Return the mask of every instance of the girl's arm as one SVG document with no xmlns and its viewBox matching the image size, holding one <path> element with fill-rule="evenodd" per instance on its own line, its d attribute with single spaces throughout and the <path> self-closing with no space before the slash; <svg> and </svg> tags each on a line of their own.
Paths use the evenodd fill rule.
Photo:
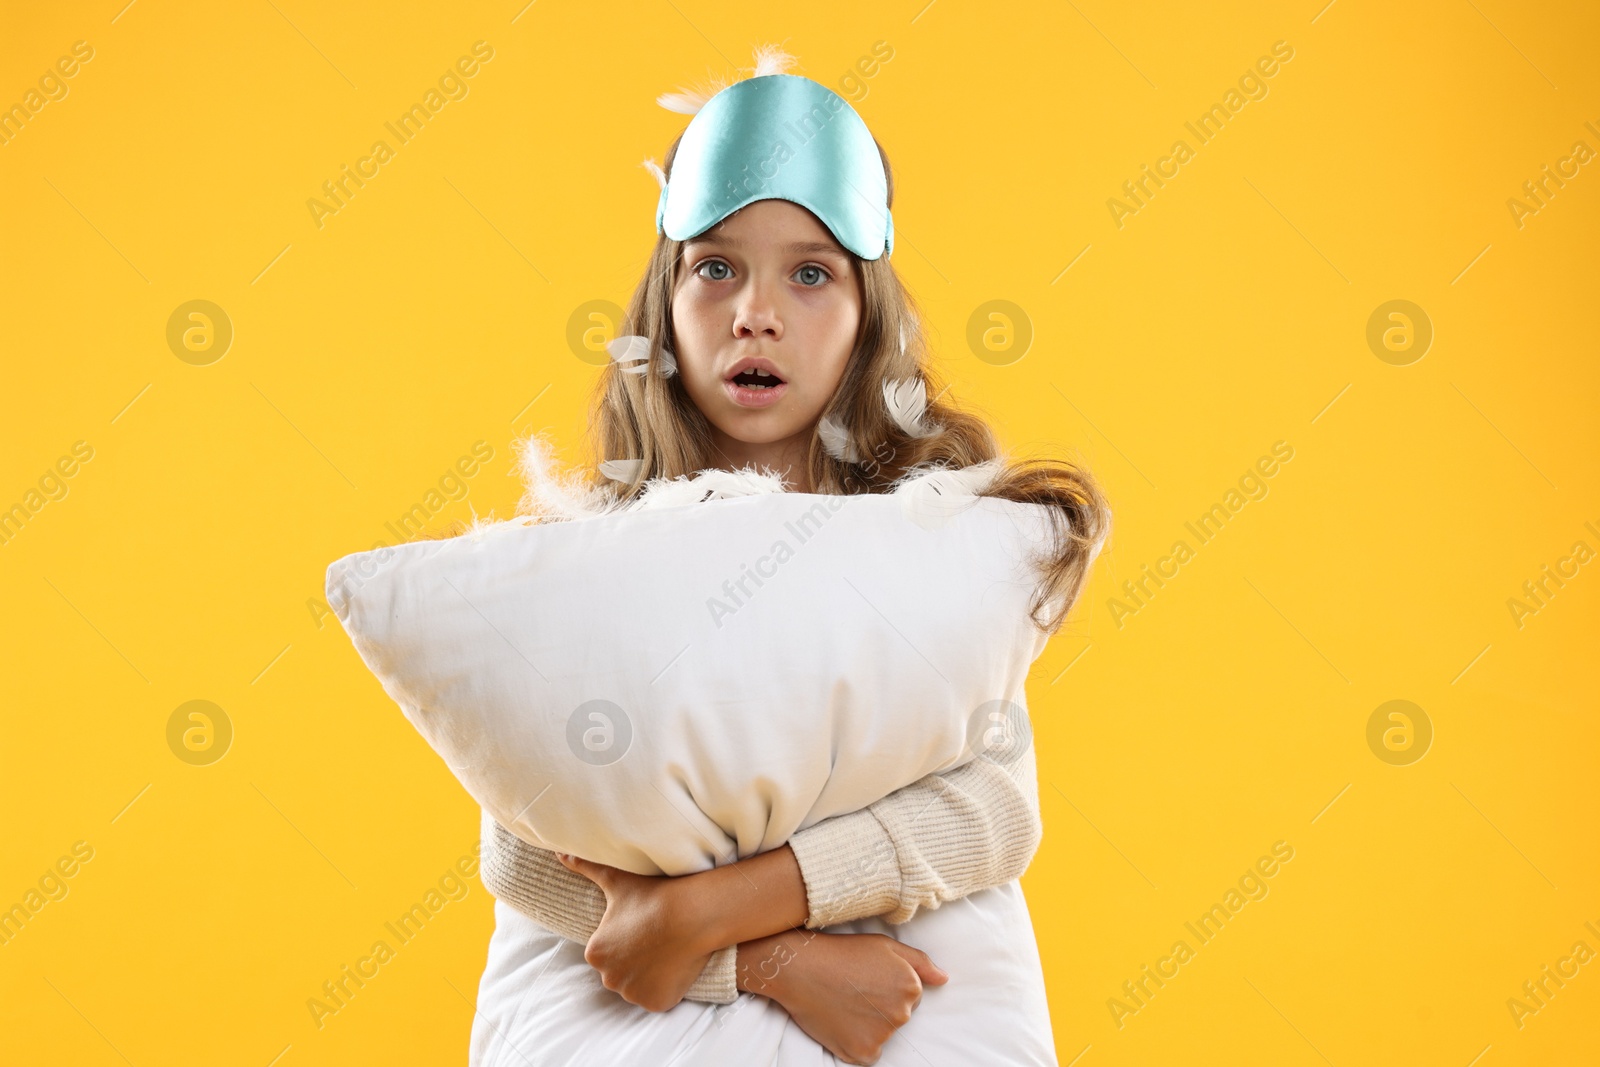
<svg viewBox="0 0 1600 1067">
<path fill-rule="evenodd" d="M 890 924 L 904 923 L 918 911 L 1014 880 L 1027 869 L 1042 839 L 1034 753 L 1030 747 L 1008 763 L 980 757 L 952 771 L 928 776 L 856 812 L 827 819 L 794 835 L 790 842 L 804 874 L 809 910 L 806 926 L 811 929 L 869 916 L 880 916 Z"/>
<path fill-rule="evenodd" d="M 669 879 L 646 879 L 617 872 L 631 889 L 623 912 L 644 910 L 671 916 L 671 946 L 629 944 L 628 922 L 620 916 L 622 957 L 649 953 L 655 966 L 711 954 L 684 998 L 724 1004 L 736 998 L 737 945 L 804 925 L 810 929 L 879 914 L 892 923 L 904 922 L 919 910 L 1018 878 L 1036 851 L 1041 836 L 1034 757 L 1031 747 L 1006 764 L 984 757 L 947 772 L 928 775 L 859 811 L 831 818 L 796 833 L 783 848 L 699 874 Z M 585 875 L 564 866 L 552 852 L 525 843 L 486 816 L 482 879 L 492 893 L 560 935 L 588 945 L 606 910 L 606 891 Z M 628 968 L 627 957 L 600 963 Z M 615 870 L 578 861 L 587 870 Z M 636 928 L 662 925 L 643 921 Z"/>
<path fill-rule="evenodd" d="M 479 877 L 490 893 L 553 932 L 579 944 L 587 944 L 600 923 L 607 907 L 606 895 L 596 883 L 563 865 L 552 851 L 529 844 L 514 835 L 485 813 L 483 819 Z M 737 996 L 737 945 L 731 944 L 714 952 L 683 998 L 711 1003 L 731 1003 Z"/>
</svg>

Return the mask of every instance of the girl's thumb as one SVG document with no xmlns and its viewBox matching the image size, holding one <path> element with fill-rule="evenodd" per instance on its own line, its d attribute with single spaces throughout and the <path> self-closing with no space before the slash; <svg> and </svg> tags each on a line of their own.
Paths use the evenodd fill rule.
<svg viewBox="0 0 1600 1067">
<path fill-rule="evenodd" d="M 603 872 L 610 870 L 605 865 L 586 860 L 571 854 L 556 853 L 558 860 L 568 868 L 604 888 Z"/>
<path fill-rule="evenodd" d="M 928 955 L 920 950 L 912 949 L 908 946 L 903 946 L 906 950 L 906 957 L 912 965 L 923 985 L 942 985 L 948 982 L 950 975 L 932 961 Z"/>
</svg>

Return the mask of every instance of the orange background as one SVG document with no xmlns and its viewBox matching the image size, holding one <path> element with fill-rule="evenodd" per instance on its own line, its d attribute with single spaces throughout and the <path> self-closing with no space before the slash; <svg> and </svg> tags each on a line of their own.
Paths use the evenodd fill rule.
<svg viewBox="0 0 1600 1067">
<path fill-rule="evenodd" d="M 1047 836 L 1024 883 L 1041 939 L 1061 1063 L 1552 1064 L 1591 1058 L 1600 1032 L 1600 963 L 1590 961 L 1519 1027 L 1506 1002 L 1582 942 L 1600 952 L 1594 649 L 1600 607 L 1595 268 L 1600 171 L 1571 152 L 1600 150 L 1593 5 L 1470 2 L 1192 5 L 801 3 L 318 5 L 291 0 L 232 5 L 112 2 L 19 8 L 0 42 L 0 103 L 41 103 L 0 148 L 4 225 L 0 506 L 25 508 L 0 549 L 6 628 L 0 908 L 60 887 L 0 949 L 0 1025 L 7 1062 L 305 1065 L 462 1062 L 493 915 L 477 878 L 320 1030 L 305 1005 L 476 845 L 478 810 L 382 692 L 319 602 L 327 562 L 373 544 L 416 503 L 439 523 L 513 508 L 512 439 L 545 428 L 575 460 L 597 355 L 574 329 L 592 308 L 625 302 L 651 248 L 657 187 L 639 161 L 661 156 L 686 119 L 654 105 L 655 95 L 748 64 L 755 43 L 784 42 L 805 74 L 847 93 L 889 153 L 897 179 L 895 264 L 922 303 L 955 398 L 988 414 L 1014 450 L 1077 454 L 1107 485 L 1117 526 L 1075 617 L 1038 663 L 1030 688 Z M 307 205 L 480 40 L 494 54 L 320 227 Z M 1295 851 L 1209 945 L 1185 931 L 1280 840 Z M 233 732 L 223 759 L 195 766 L 168 737 L 176 708 L 211 701 Z M 1205 145 L 1186 130 L 1281 41 L 1293 52 Z M 1368 720 L 1389 700 L 1411 701 L 1433 738 L 1420 750 L 1368 745 Z M 1108 1003 L 1182 938 L 1195 956 L 1121 1025 Z M 1193 156 L 1119 225 L 1108 203 L 1182 138 Z M 179 359 L 168 320 L 195 299 L 214 303 L 232 328 Z M 454 500 L 429 494 L 477 441 L 492 452 Z M 1535 213 L 1507 206 L 1549 164 L 1570 174 Z M 1294 451 L 1249 498 L 1227 494 L 1278 441 Z M 1369 318 L 1393 299 L 1414 305 L 1390 343 L 1368 344 Z M 1171 576 L 1130 615 L 1111 605 L 1149 564 Z M 1218 502 L 1237 512 L 1207 544 L 1185 528 Z M 1523 590 L 1548 565 L 1569 571 L 1535 604 Z M 93 54 L 57 83 L 46 75 L 81 40 Z M 893 58 L 857 68 L 884 41 Z M 1193 556 L 1160 565 L 1181 538 Z"/>
</svg>

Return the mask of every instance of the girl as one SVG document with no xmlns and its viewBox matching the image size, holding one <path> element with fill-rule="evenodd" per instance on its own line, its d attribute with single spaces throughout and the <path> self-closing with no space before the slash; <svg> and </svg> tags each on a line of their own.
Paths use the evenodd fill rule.
<svg viewBox="0 0 1600 1067">
<path fill-rule="evenodd" d="M 697 116 L 654 172 L 662 187 L 656 248 L 627 312 L 633 332 L 610 345 L 615 364 L 602 379 L 590 428 L 598 463 L 581 493 L 559 483 L 549 452 L 530 440 L 522 456 L 530 488 L 518 511 L 551 520 L 629 504 L 664 485 L 713 481 L 710 472 L 770 468 L 801 493 L 883 493 L 933 469 L 960 471 L 970 491 L 1048 506 L 1057 539 L 1033 606 L 1036 623 L 1053 633 L 1075 601 L 1110 526 L 1105 499 L 1087 472 L 1043 459 L 1002 463 L 993 433 L 982 420 L 925 396 L 931 376 L 911 300 L 890 265 L 893 184 L 887 158 L 851 108 L 815 82 L 781 73 L 792 60 L 775 49 L 760 49 L 753 77 L 715 94 L 662 97 L 662 104 Z M 483 880 L 496 896 L 496 923 L 472 1034 L 470 1063 L 588 1063 L 581 1036 L 557 1048 L 552 1012 L 578 1012 L 607 1027 L 607 1048 L 677 1048 L 674 1063 L 876 1064 L 883 1044 L 920 1004 L 924 988 L 950 981 L 934 961 L 886 932 L 922 910 L 983 893 L 1013 892 L 1040 839 L 1032 749 L 1015 758 L 982 758 L 900 789 L 862 811 L 818 822 L 770 852 L 681 878 L 649 878 L 535 848 L 485 816 Z M 786 1041 L 768 1052 L 719 1048 L 714 1003 L 781 1011 L 816 1042 Z M 1021 994 L 1035 997 L 1044 1025 L 996 1062 L 1055 1063 L 1040 986 Z M 775 129 L 796 130 L 809 133 L 799 150 L 766 154 Z"/>
</svg>

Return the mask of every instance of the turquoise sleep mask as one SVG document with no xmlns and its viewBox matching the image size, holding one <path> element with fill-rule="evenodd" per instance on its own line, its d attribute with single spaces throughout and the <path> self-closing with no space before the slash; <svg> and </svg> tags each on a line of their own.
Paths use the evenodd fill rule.
<svg viewBox="0 0 1600 1067">
<path fill-rule="evenodd" d="M 860 116 L 842 97 L 811 79 L 791 74 L 767 74 L 738 81 L 717 93 L 694 114 L 674 154 L 670 181 L 662 186 L 656 216 L 656 231 L 676 241 L 698 236 L 735 211 L 760 199 L 786 199 L 810 210 L 842 246 L 865 260 L 893 252 L 893 221 L 887 202 L 887 179 L 877 145 Z"/>
</svg>

